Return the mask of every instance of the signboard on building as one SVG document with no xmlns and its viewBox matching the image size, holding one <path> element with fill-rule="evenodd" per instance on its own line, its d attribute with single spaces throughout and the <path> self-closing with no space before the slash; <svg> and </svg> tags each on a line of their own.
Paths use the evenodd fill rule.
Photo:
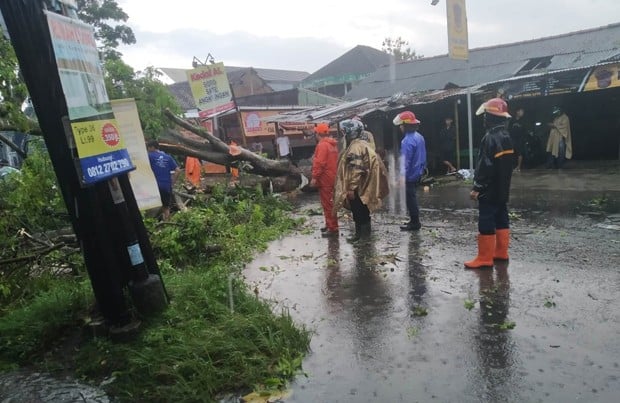
<svg viewBox="0 0 620 403">
<path fill-rule="evenodd" d="M 468 41 L 468 30 L 465 0 L 447 0 L 446 5 L 447 15 L 449 57 L 453 59 L 468 60 L 468 52 L 469 48 Z"/>
<path fill-rule="evenodd" d="M 105 87 L 102 69 L 92 27 L 79 21 L 53 13 L 46 12 L 49 29 L 62 87 L 68 108 L 70 124 L 79 160 L 80 176 L 83 185 L 88 185 L 105 180 L 135 169 L 125 145 L 111 107 Z"/>
<path fill-rule="evenodd" d="M 220 62 L 214 64 L 206 65 L 190 70 L 186 71 L 191 90 L 195 103 L 199 110 L 199 117 L 205 118 L 215 114 L 227 111 L 235 107 L 233 96 L 228 80 L 225 69 L 224 64 Z"/>
<path fill-rule="evenodd" d="M 245 133 L 247 137 L 273 135 L 275 134 L 275 127 L 274 123 L 270 123 L 263 120 L 263 119 L 273 115 L 277 115 L 280 111 L 270 110 L 268 111 L 257 111 L 241 112 L 242 121 L 244 126 Z"/>
<path fill-rule="evenodd" d="M 609 88 L 620 87 L 620 63 L 614 63 L 616 64 L 601 65 L 593 68 L 584 86 L 583 91 L 589 91 L 605 89 Z"/>
</svg>

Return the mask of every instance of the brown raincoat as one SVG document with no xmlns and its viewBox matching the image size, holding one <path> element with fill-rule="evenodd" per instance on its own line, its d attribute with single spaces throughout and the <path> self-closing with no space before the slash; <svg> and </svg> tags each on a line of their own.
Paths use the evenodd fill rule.
<svg viewBox="0 0 620 403">
<path fill-rule="evenodd" d="M 339 158 L 335 188 L 334 193 L 334 212 L 336 212 L 342 207 L 350 209 L 349 201 L 347 198 L 347 191 L 354 191 L 356 190 L 361 200 L 368 208 L 372 212 L 381 207 L 382 201 L 389 193 L 387 171 L 383 162 L 376 154 L 367 141 L 358 138 L 352 141 L 351 143 Z"/>
<path fill-rule="evenodd" d="M 572 157 L 572 141 L 569 117 L 564 113 L 563 113 L 553 120 L 547 144 L 546 151 L 551 153 L 555 157 L 559 157 L 560 141 L 564 137 L 566 147 L 565 158 L 570 160 Z"/>
</svg>

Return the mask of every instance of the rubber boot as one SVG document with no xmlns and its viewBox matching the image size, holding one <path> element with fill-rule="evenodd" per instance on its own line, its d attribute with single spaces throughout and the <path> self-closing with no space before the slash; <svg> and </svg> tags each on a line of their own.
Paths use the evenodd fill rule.
<svg viewBox="0 0 620 403">
<path fill-rule="evenodd" d="M 347 238 L 347 241 L 351 243 L 357 242 L 360 238 L 361 233 L 360 229 L 361 225 L 357 223 L 355 223 L 355 232 L 351 237 Z"/>
<path fill-rule="evenodd" d="M 369 222 L 360 225 L 360 239 L 369 239 L 371 234 L 371 223 Z"/>
<path fill-rule="evenodd" d="M 494 256 L 494 260 L 502 260 L 504 261 L 509 260 L 508 250 L 510 238 L 510 229 L 496 229 L 496 242 Z"/>
<path fill-rule="evenodd" d="M 480 234 L 478 237 L 478 253 L 476 257 L 472 260 L 468 261 L 464 263 L 467 268 L 472 268 L 493 267 L 493 257 L 495 249 L 495 241 L 496 235 L 484 235 Z"/>
</svg>

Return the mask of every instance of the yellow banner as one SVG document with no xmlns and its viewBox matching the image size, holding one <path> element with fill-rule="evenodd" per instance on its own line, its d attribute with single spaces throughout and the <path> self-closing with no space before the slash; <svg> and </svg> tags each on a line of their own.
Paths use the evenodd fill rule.
<svg viewBox="0 0 620 403">
<path fill-rule="evenodd" d="M 198 67 L 198 68 L 186 71 L 189 83 L 196 105 L 201 112 L 201 116 L 204 117 L 234 108 L 234 104 L 232 95 L 224 65 L 222 62 L 218 63 Z"/>
<path fill-rule="evenodd" d="M 620 87 L 620 64 L 616 63 L 597 67 L 593 69 L 582 91 L 590 91 L 616 87 Z"/>
<path fill-rule="evenodd" d="M 80 122 L 72 122 L 71 125 L 79 157 L 84 158 L 121 150 L 125 148 L 123 140 L 120 134 L 116 120 L 112 118 Z"/>
<path fill-rule="evenodd" d="M 468 60 L 468 32 L 465 0 L 447 0 L 446 4 L 447 12 L 448 39 L 449 53 L 449 57 L 453 59 Z"/>
</svg>

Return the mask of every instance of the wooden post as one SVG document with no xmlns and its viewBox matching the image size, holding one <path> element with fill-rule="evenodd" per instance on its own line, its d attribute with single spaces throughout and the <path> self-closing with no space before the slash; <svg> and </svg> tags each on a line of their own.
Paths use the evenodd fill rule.
<svg viewBox="0 0 620 403">
<path fill-rule="evenodd" d="M 459 125 L 458 103 L 458 99 L 457 98 L 454 102 L 454 118 L 456 135 L 455 137 L 456 145 L 455 150 L 456 148 L 456 157 L 457 169 L 458 171 L 461 167 L 460 160 L 460 146 Z"/>
</svg>

